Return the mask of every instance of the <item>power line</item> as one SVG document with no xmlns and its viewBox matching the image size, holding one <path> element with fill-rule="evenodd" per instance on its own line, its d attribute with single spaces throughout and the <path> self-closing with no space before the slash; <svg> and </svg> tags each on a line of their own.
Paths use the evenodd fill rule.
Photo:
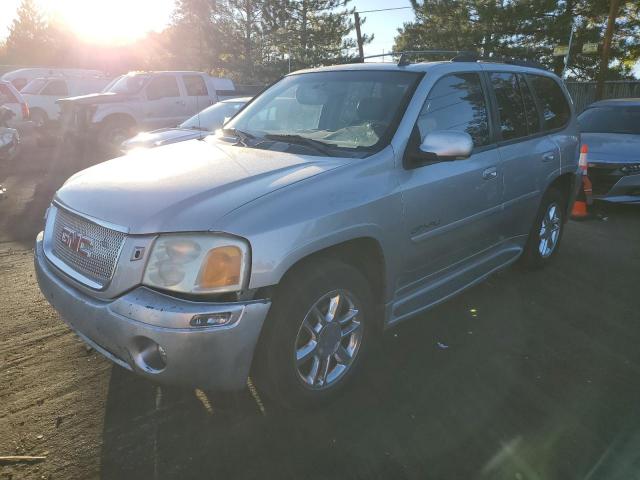
<svg viewBox="0 0 640 480">
<path fill-rule="evenodd" d="M 358 13 L 364 13 L 379 12 L 395 10 L 410 9 L 414 8 L 410 6 L 405 6 L 407 7 L 398 7 L 381 9 L 371 10 L 362 11 L 358 11 Z"/>
</svg>

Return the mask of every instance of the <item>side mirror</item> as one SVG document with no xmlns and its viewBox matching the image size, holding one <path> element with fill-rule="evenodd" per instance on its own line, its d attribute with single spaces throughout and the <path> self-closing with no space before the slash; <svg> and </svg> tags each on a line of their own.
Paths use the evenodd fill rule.
<svg viewBox="0 0 640 480">
<path fill-rule="evenodd" d="M 442 161 L 463 159 L 467 158 L 471 155 L 473 148 L 473 141 L 469 133 L 449 130 L 440 130 L 431 132 L 427 134 L 416 152 L 411 155 L 412 162 L 416 166 Z"/>
</svg>

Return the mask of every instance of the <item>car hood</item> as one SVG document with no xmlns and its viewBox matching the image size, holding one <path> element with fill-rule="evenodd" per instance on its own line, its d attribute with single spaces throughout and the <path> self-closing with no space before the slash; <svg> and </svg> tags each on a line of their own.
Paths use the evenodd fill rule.
<svg viewBox="0 0 640 480">
<path fill-rule="evenodd" d="M 131 234 L 142 234 L 179 231 L 194 231 L 215 230 L 217 221 L 226 214 L 246 203 L 279 189 L 346 164 L 347 159 L 309 156 L 235 146 L 219 141 L 202 141 L 192 140 L 148 150 L 143 150 L 96 165 L 74 175 L 56 193 L 56 201 L 80 213 L 127 228 Z"/>
<path fill-rule="evenodd" d="M 110 92 L 106 92 L 104 93 L 96 93 L 72 97 L 69 97 L 57 100 L 56 103 L 63 105 L 94 105 L 111 103 L 126 102 L 133 98 L 129 95 Z"/>
<path fill-rule="evenodd" d="M 134 148 L 158 146 L 193 139 L 197 139 L 209 134 L 210 132 L 199 131 L 191 129 L 171 128 L 167 128 L 146 132 L 142 132 L 122 143 L 122 150 L 130 150 Z"/>
<path fill-rule="evenodd" d="M 589 163 L 625 163 L 627 162 L 636 163 L 640 162 L 640 135 L 603 133 L 582 133 L 581 138 L 582 144 L 588 145 L 588 153 L 587 157 Z"/>
</svg>

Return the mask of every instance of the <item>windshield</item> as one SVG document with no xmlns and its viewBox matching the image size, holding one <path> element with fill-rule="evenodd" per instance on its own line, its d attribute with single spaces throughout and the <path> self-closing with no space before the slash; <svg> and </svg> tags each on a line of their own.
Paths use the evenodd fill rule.
<svg viewBox="0 0 640 480">
<path fill-rule="evenodd" d="M 24 94 L 38 94 L 47 82 L 47 79 L 35 79 L 28 83 L 21 91 Z"/>
<path fill-rule="evenodd" d="M 107 91 L 113 93 L 117 93 L 134 94 L 140 91 L 145 84 L 150 75 L 142 74 L 135 74 L 133 75 L 126 75 L 122 77 L 115 82 L 111 86 Z"/>
<path fill-rule="evenodd" d="M 333 71 L 301 74 L 288 76 L 266 91 L 224 127 L 235 129 L 257 137 L 279 135 L 281 140 L 286 141 L 286 136 L 300 136 L 345 152 L 358 150 L 375 151 L 387 144 L 391 138 L 417 82 L 422 75 L 418 73 L 394 71 Z"/>
<path fill-rule="evenodd" d="M 231 118 L 238 112 L 245 102 L 220 102 L 207 108 L 195 115 L 178 126 L 181 128 L 187 128 L 213 132 L 215 130 L 221 128 L 224 122 L 225 118 Z"/>
<path fill-rule="evenodd" d="M 109 92 L 112 86 L 125 76 L 122 76 L 122 75 L 112 79 L 106 86 L 105 85 L 101 91 L 102 92 Z"/>
<path fill-rule="evenodd" d="M 581 132 L 586 133 L 606 133 L 629 134 L 640 134 L 640 107 L 624 107 L 605 106 L 589 108 L 578 116 L 578 120 Z"/>
</svg>

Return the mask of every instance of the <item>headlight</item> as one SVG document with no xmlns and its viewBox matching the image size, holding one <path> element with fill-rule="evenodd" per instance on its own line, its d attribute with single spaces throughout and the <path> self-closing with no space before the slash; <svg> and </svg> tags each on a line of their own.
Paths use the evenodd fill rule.
<svg viewBox="0 0 640 480">
<path fill-rule="evenodd" d="M 249 246 L 243 239 L 215 234 L 168 234 L 159 236 L 153 246 L 143 279 L 145 285 L 171 291 L 196 294 L 226 292 L 242 290 L 248 277 L 249 259 Z"/>
</svg>

